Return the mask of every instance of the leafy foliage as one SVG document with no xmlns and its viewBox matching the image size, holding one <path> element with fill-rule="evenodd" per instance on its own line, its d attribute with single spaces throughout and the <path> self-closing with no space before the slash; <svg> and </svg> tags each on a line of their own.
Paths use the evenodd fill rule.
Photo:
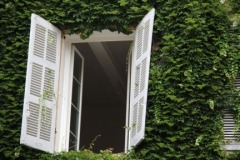
<svg viewBox="0 0 240 160">
<path fill-rule="evenodd" d="M 126 34 L 130 33 L 137 24 L 150 8 L 154 7 L 156 10 L 154 30 L 154 40 L 155 49 L 152 54 L 150 77 L 148 109 L 146 127 L 146 137 L 142 144 L 135 149 L 140 158 L 147 159 L 207 159 L 224 159 L 228 157 L 219 145 L 223 139 L 222 126 L 222 109 L 227 108 L 235 110 L 236 120 L 239 125 L 240 110 L 238 93 L 233 86 L 234 80 L 238 72 L 239 62 L 239 25 L 232 28 L 227 16 L 228 10 L 219 0 L 204 0 L 200 1 L 194 0 L 177 1 L 171 0 L 144 0 L 140 1 L 134 0 L 116 0 L 112 1 L 106 0 L 99 1 L 75 0 L 30 1 L 26 0 L 1 0 L 0 5 L 0 101 L 1 106 L 0 115 L 0 159 L 39 159 L 49 157 L 53 159 L 64 159 L 68 156 L 83 156 L 87 154 L 99 158 L 104 156 L 114 158 L 110 153 L 92 154 L 90 150 L 79 153 L 72 152 L 59 155 L 49 155 L 26 147 L 19 144 L 26 64 L 31 13 L 35 13 L 48 20 L 59 28 L 66 34 L 77 33 L 83 38 L 88 37 L 94 31 L 99 31 L 106 29 L 122 32 Z M 239 13 L 239 0 L 229 0 L 234 12 Z"/>
<path fill-rule="evenodd" d="M 125 153 L 119 154 L 112 154 L 111 150 L 108 150 L 100 151 L 100 153 L 94 153 L 90 150 L 82 150 L 80 151 L 76 151 L 64 152 L 56 154 L 50 154 L 52 155 L 46 154 L 42 154 L 40 158 L 40 159 L 45 160 L 74 160 L 78 159 L 85 160 L 99 160 L 97 159 L 106 160 L 133 160 L 137 158 L 133 155 L 123 154 Z"/>
</svg>

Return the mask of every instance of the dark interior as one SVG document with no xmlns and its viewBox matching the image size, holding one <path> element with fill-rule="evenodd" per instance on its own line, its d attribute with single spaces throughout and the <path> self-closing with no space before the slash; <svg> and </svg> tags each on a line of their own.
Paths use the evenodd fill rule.
<svg viewBox="0 0 240 160">
<path fill-rule="evenodd" d="M 127 60 L 129 47 L 131 42 L 127 41 L 122 41 L 120 42 L 102 42 L 82 43 L 74 44 L 78 49 L 84 58 L 84 66 L 83 89 L 82 114 L 81 115 L 80 142 L 80 148 L 91 149 L 95 152 L 106 149 L 112 149 L 114 153 L 124 152 L 125 132 L 126 104 L 127 76 Z"/>
</svg>

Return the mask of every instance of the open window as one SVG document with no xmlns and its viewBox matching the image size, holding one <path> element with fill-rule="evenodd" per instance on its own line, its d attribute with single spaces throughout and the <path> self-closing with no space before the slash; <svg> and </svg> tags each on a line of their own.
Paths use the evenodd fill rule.
<svg viewBox="0 0 240 160">
<path fill-rule="evenodd" d="M 22 124 L 21 137 L 20 143 L 41 150 L 51 152 L 56 152 L 74 150 L 78 150 L 82 148 L 88 148 L 95 138 L 93 150 L 97 152 L 102 149 L 113 148 L 113 152 L 122 152 L 130 149 L 144 139 L 145 121 L 148 83 L 152 37 L 154 14 L 155 10 L 153 8 L 143 19 L 137 27 L 134 35 L 125 35 L 114 32 L 106 31 L 95 33 L 86 40 L 82 40 L 78 37 L 67 35 L 61 40 L 61 31 L 45 20 L 34 14 L 32 16 L 26 81 Z"/>
</svg>

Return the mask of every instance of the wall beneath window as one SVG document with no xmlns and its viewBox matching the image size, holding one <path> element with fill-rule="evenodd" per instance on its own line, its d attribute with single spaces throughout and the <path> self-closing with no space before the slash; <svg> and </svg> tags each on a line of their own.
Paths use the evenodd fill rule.
<svg viewBox="0 0 240 160">
<path fill-rule="evenodd" d="M 156 10 L 153 40 L 155 48 L 152 52 L 146 127 L 146 139 L 134 150 L 144 159 L 207 159 L 225 159 L 226 155 L 219 145 L 222 140 L 222 110 L 226 108 L 233 108 L 239 112 L 235 104 L 239 104 L 237 91 L 233 102 L 228 99 L 229 95 L 235 94 L 230 87 L 238 70 L 239 62 L 237 43 L 232 42 L 239 42 L 239 26 L 235 26 L 233 33 L 227 32 L 231 24 L 228 19 L 227 12 L 222 4 L 217 0 L 206 1 L 202 2 L 189 0 L 183 1 L 169 1 L 163 0 L 149 1 L 145 0 L 139 1 L 128 1 L 124 0 L 114 1 L 88 1 L 82 0 L 77 2 L 68 0 L 60 1 L 17 1 L 2 0 L 0 4 L 0 102 L 0 159 L 38 159 L 42 153 L 19 144 L 26 67 L 31 13 L 36 13 L 55 25 L 65 33 L 73 33 L 80 34 L 82 38 L 86 38 L 94 31 L 100 31 L 104 29 L 109 29 L 129 34 L 137 25 L 140 20 L 153 6 Z M 228 0 L 230 4 L 240 2 Z"/>
</svg>

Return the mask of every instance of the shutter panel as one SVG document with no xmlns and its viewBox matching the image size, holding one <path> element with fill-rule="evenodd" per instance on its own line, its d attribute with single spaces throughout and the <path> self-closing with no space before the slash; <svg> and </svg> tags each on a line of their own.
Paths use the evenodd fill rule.
<svg viewBox="0 0 240 160">
<path fill-rule="evenodd" d="M 239 130 L 237 131 L 233 128 L 235 128 L 234 114 L 233 111 L 227 109 L 223 111 L 223 121 L 224 125 L 223 129 L 224 133 L 224 138 L 226 142 L 227 143 L 223 145 L 223 148 L 227 150 L 238 150 L 240 149 L 240 145 L 239 140 L 238 140 L 240 136 L 240 132 Z M 236 77 L 235 82 L 235 86 L 236 88 L 240 88 L 240 78 L 238 77 Z"/>
<path fill-rule="evenodd" d="M 37 149 L 44 151 L 50 152 L 54 152 L 54 144 L 55 126 L 56 110 L 58 82 L 59 70 L 60 55 L 61 35 L 61 31 L 45 20 L 38 16 L 32 13 L 31 20 L 31 27 L 29 44 L 28 59 L 24 102 L 21 134 L 20 143 L 31 147 Z"/>
<path fill-rule="evenodd" d="M 130 98 L 130 108 L 129 117 L 130 115 L 129 124 L 130 129 L 129 132 L 129 136 L 128 149 L 137 144 L 144 138 L 145 127 L 146 105 L 147 101 L 148 83 L 150 60 L 152 37 L 154 18 L 155 9 L 152 9 L 143 19 L 137 27 L 133 50 L 132 54 L 131 71 L 131 75 Z"/>
<path fill-rule="evenodd" d="M 223 113 L 224 117 L 223 118 L 224 127 L 223 128 L 224 134 L 224 138 L 226 142 L 226 143 L 222 145 L 224 149 L 228 150 L 229 151 L 238 150 L 240 149 L 240 145 L 239 140 L 238 140 L 240 136 L 240 132 L 239 130 L 237 131 L 233 128 L 235 128 L 234 116 L 233 111 L 229 110 L 224 110 Z"/>
</svg>

